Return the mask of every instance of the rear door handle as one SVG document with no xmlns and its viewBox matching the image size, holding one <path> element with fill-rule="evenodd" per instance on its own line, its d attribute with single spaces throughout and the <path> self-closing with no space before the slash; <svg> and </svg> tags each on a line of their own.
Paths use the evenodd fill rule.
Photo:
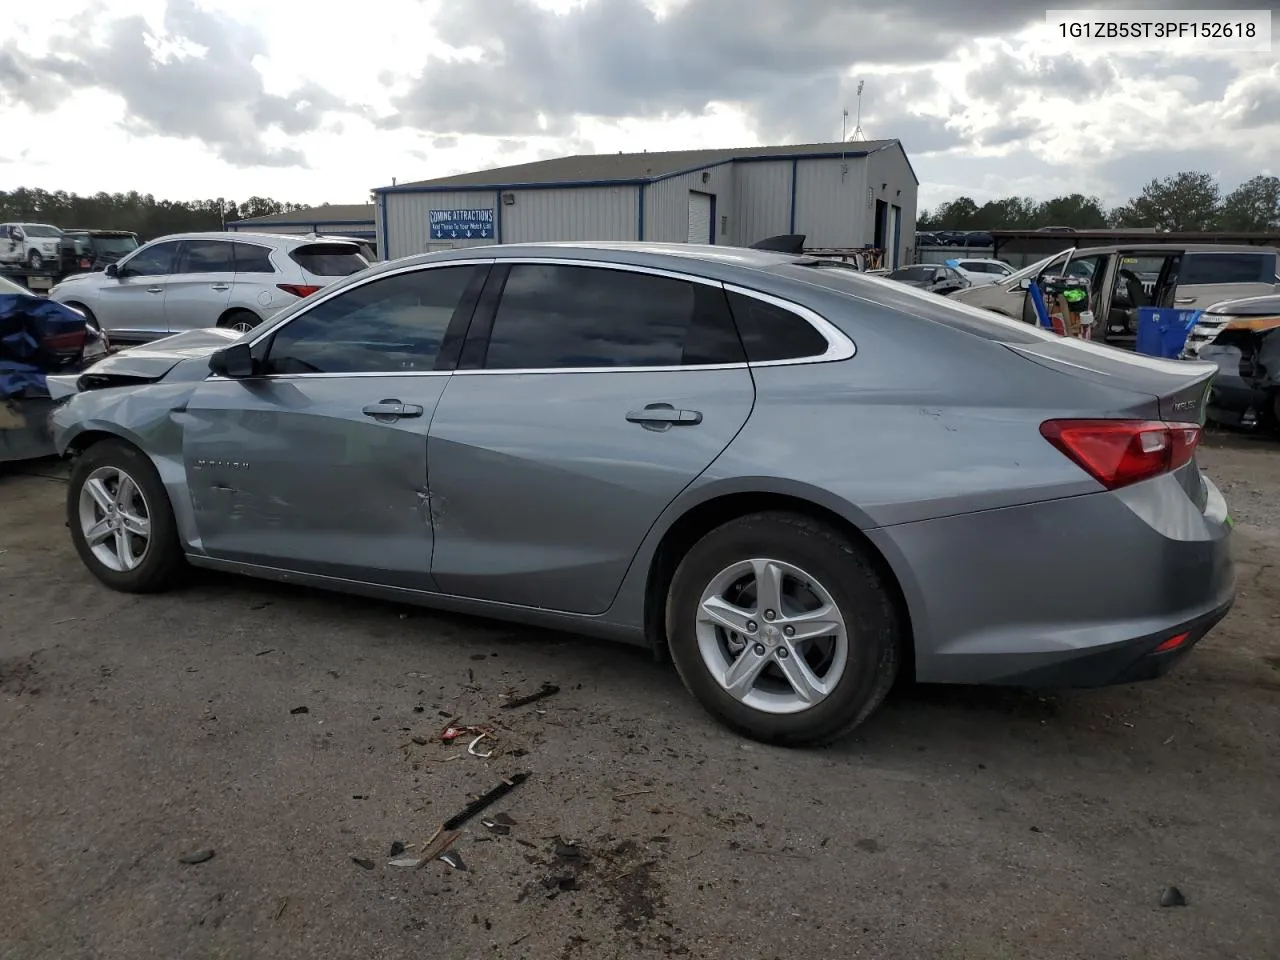
<svg viewBox="0 0 1280 960">
<path fill-rule="evenodd" d="M 695 410 L 677 409 L 667 403 L 652 403 L 639 410 L 632 410 L 626 414 L 627 421 L 639 424 L 649 429 L 666 429 L 674 425 L 696 425 L 702 422 L 702 413 Z"/>
<path fill-rule="evenodd" d="M 414 404 L 406 404 L 394 399 L 389 399 L 376 403 L 367 405 L 362 408 L 362 413 L 367 416 L 382 420 L 419 417 L 424 413 L 424 407 Z"/>
<path fill-rule="evenodd" d="M 218 291 L 224 291 L 230 289 L 230 284 L 220 283 L 212 285 L 211 289 Z"/>
<path fill-rule="evenodd" d="M 1194 303 L 1196 299 L 1195 297 L 1184 297 L 1180 298 L 1175 298 L 1174 303 L 1177 304 L 1185 304 Z"/>
<path fill-rule="evenodd" d="M 153 286 L 146 288 L 148 293 L 157 294 L 163 292 L 164 288 L 160 286 Z"/>
</svg>

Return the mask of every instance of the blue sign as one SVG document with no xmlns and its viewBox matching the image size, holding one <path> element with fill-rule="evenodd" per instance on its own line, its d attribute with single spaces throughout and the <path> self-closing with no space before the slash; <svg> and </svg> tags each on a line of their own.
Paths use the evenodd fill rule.
<svg viewBox="0 0 1280 960">
<path fill-rule="evenodd" d="M 430 240 L 494 239 L 494 211 L 490 209 L 437 210 L 433 209 L 429 211 Z"/>
</svg>

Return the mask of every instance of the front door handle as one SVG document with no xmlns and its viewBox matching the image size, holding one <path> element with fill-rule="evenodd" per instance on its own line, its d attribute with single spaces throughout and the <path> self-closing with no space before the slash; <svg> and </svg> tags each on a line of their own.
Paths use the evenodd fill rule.
<svg viewBox="0 0 1280 960">
<path fill-rule="evenodd" d="M 632 410 L 625 415 L 628 422 L 637 423 L 648 429 L 665 430 L 676 425 L 696 425 L 702 422 L 702 413 L 696 410 L 678 409 L 667 403 L 652 403 L 639 410 Z"/>
<path fill-rule="evenodd" d="M 1194 303 L 1196 299 L 1195 297 L 1184 297 L 1180 298 L 1175 298 L 1174 303 L 1177 304 L 1185 304 Z"/>
<path fill-rule="evenodd" d="M 220 283 L 212 285 L 211 289 L 215 291 L 225 291 L 230 289 L 230 284 Z"/>
<path fill-rule="evenodd" d="M 153 286 L 146 288 L 147 293 L 157 294 L 163 292 L 164 288 L 160 286 Z"/>
<path fill-rule="evenodd" d="M 377 403 L 367 405 L 362 408 L 362 414 L 381 420 L 391 420 L 418 417 L 424 413 L 424 409 L 421 405 L 403 403 L 394 399 L 386 399 Z"/>
</svg>

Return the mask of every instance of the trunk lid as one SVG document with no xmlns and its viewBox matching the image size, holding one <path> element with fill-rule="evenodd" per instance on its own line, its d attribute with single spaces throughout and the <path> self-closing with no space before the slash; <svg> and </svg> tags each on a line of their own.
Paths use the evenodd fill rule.
<svg viewBox="0 0 1280 960">
<path fill-rule="evenodd" d="M 1122 414 L 1141 419 L 1194 424 L 1203 427 L 1206 421 L 1210 386 L 1219 368 L 1214 364 L 1197 361 L 1169 360 L 1130 353 L 1069 337 L 1029 344 L 1010 344 L 1009 348 L 1040 365 L 1082 380 L 1135 394 L 1136 403 Z M 1207 503 L 1207 492 L 1194 454 L 1190 461 L 1173 473 L 1189 498 L 1203 511 Z M 1100 412 L 1099 416 L 1116 416 L 1114 411 Z"/>
</svg>

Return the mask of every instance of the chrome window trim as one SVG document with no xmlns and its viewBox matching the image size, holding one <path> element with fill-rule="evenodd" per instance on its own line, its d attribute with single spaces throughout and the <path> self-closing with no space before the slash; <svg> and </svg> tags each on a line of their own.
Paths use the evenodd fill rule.
<svg viewBox="0 0 1280 960">
<path fill-rule="evenodd" d="M 501 257 L 497 262 L 503 264 L 547 264 L 609 269 L 645 274 L 698 283 L 760 300 L 797 315 L 816 329 L 826 340 L 828 347 L 824 354 L 783 360 L 696 365 L 566 367 L 462 370 L 454 371 L 455 376 L 498 375 L 675 372 L 746 369 L 820 363 L 849 359 L 855 355 L 856 347 L 846 335 L 815 311 L 786 299 L 735 284 L 670 269 L 589 259 L 538 257 Z"/>
<path fill-rule="evenodd" d="M 780 360 L 697 365 L 559 367 L 436 371 L 400 371 L 347 373 L 333 372 L 281 374 L 264 374 L 254 380 L 442 376 L 500 376 L 542 374 L 654 373 L 717 371 L 828 363 L 850 359 L 856 355 L 855 343 L 833 324 L 813 310 L 787 299 L 739 285 L 667 268 L 582 258 L 512 256 L 487 258 L 462 257 L 429 263 L 417 263 L 378 273 L 346 286 L 320 293 L 301 310 L 268 327 L 247 343 L 251 348 L 334 297 L 382 279 L 409 273 L 454 266 L 543 264 L 608 269 L 668 278 L 714 287 L 759 300 L 794 314 L 816 329 L 828 343 L 823 354 Z M 210 374 L 206 381 L 221 381 L 233 379 Z"/>
</svg>

